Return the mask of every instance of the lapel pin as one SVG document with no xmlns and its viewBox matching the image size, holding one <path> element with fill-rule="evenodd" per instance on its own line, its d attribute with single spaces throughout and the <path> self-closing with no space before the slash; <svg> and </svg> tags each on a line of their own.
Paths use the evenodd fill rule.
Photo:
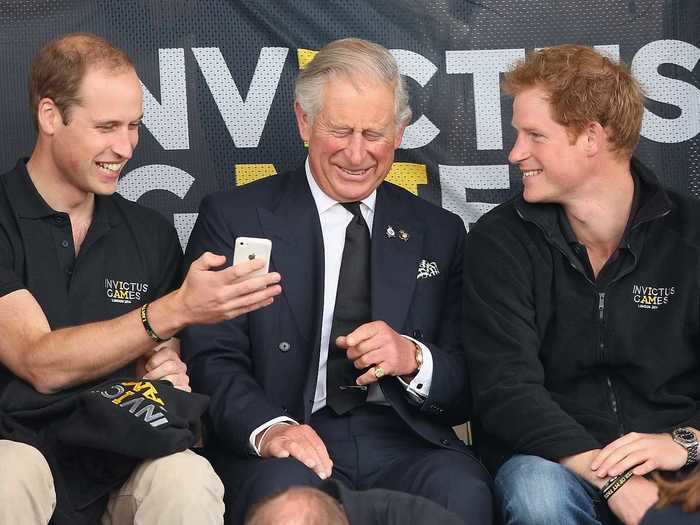
<svg viewBox="0 0 700 525">
<path fill-rule="evenodd" d="M 398 236 L 399 238 L 400 239 L 405 242 L 406 241 L 409 239 L 409 234 L 403 230 L 399 230 Z"/>
<path fill-rule="evenodd" d="M 395 232 L 392 226 L 390 224 L 386 229 L 386 234 L 387 238 L 391 238 L 395 237 Z"/>
</svg>

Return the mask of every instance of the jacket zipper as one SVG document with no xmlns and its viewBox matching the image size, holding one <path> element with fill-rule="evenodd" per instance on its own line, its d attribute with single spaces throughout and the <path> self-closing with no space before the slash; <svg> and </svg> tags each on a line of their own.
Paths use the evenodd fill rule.
<svg viewBox="0 0 700 525">
<path fill-rule="evenodd" d="M 586 274 L 586 272 L 580 268 L 569 258 L 568 254 L 552 240 L 546 230 L 538 223 L 530 219 L 525 218 L 516 205 L 515 210 L 519 217 L 523 220 L 535 224 L 544 235 L 548 243 L 559 251 L 574 269 L 580 273 L 593 286 L 597 285 Z M 619 412 L 619 405 L 610 375 L 605 376 L 608 391 L 610 404 L 614 415 L 618 424 L 618 431 L 620 437 L 625 434 L 624 427 Z M 604 356 L 605 348 L 604 342 L 605 324 L 605 298 L 606 292 L 598 292 L 598 305 L 600 329 L 599 340 L 598 342 L 601 360 Z M 648 222 L 662 218 L 669 214 L 671 210 L 666 210 L 640 223 L 635 224 L 631 227 L 632 231 L 642 224 Z M 610 281 L 609 285 L 614 284 L 621 276 Z M 636 254 L 632 253 L 636 265 Z"/>
<path fill-rule="evenodd" d="M 623 436 L 625 434 L 623 424 L 619 412 L 619 405 L 610 375 L 606 375 L 605 379 L 608 390 L 608 395 L 612 411 L 618 424 L 618 430 L 619 436 Z M 599 333 L 599 348 L 601 360 L 604 358 L 605 350 L 605 345 L 604 341 L 605 333 L 605 300 L 606 292 L 598 292 L 598 307 L 600 328 Z"/>
</svg>

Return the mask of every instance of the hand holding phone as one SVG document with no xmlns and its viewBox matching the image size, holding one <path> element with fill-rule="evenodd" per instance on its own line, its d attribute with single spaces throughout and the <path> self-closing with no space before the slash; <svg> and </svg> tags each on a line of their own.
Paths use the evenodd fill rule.
<svg viewBox="0 0 700 525">
<path fill-rule="evenodd" d="M 271 240 L 263 238 L 243 237 L 236 237 L 235 242 L 233 260 L 233 265 L 250 260 L 262 258 L 266 261 L 264 267 L 251 273 L 250 275 L 260 275 L 268 273 L 271 254 L 271 249 L 272 245 Z"/>
</svg>

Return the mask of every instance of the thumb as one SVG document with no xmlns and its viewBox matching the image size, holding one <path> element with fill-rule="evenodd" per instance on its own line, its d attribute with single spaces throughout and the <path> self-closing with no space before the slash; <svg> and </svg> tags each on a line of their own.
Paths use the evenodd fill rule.
<svg viewBox="0 0 700 525">
<path fill-rule="evenodd" d="M 226 260 L 225 256 L 221 255 L 216 255 L 210 252 L 204 252 L 201 256 L 192 263 L 190 268 L 195 270 L 202 271 L 210 270 L 216 268 L 220 267 L 225 264 Z"/>
</svg>

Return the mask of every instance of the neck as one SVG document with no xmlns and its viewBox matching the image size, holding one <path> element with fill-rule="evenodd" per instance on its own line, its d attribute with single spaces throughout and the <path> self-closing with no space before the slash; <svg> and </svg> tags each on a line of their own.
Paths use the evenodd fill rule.
<svg viewBox="0 0 700 525">
<path fill-rule="evenodd" d="M 570 201 L 562 204 L 577 240 L 587 248 L 589 252 L 593 251 L 607 260 L 617 249 L 624 233 L 631 211 L 634 195 L 634 183 L 629 166 L 629 162 L 624 162 L 610 167 L 597 178 L 603 182 L 587 195 L 578 196 Z"/>
</svg>

